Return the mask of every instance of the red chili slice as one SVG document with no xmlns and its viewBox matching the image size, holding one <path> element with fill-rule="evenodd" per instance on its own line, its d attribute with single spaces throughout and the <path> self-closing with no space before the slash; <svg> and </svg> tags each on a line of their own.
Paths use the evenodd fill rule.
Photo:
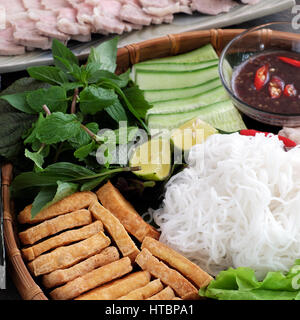
<svg viewBox="0 0 300 320">
<path fill-rule="evenodd" d="M 295 97 L 297 95 L 297 91 L 294 85 L 292 84 L 287 84 L 285 87 L 284 91 L 284 95 L 288 96 L 289 97 Z"/>
<path fill-rule="evenodd" d="M 268 81 L 269 79 L 269 64 L 265 64 L 265 65 L 259 68 L 256 73 L 254 83 L 255 87 L 257 91 L 261 90 Z"/>
<path fill-rule="evenodd" d="M 269 84 L 269 92 L 272 99 L 276 99 L 280 97 L 281 96 L 284 89 L 284 84 L 283 80 L 276 76 L 273 76 Z"/>
<path fill-rule="evenodd" d="M 246 136 L 254 136 L 258 133 L 263 133 L 266 137 L 271 133 L 259 131 L 252 129 L 245 129 L 238 132 L 241 133 L 239 134 Z M 284 143 L 285 147 L 292 148 L 296 146 L 297 144 L 293 141 L 285 137 L 278 135 L 278 139 L 282 141 Z"/>
<path fill-rule="evenodd" d="M 284 62 L 293 66 L 300 67 L 300 62 L 299 60 L 291 59 L 293 58 L 283 57 L 281 56 L 277 58 L 280 58 L 278 59 Z"/>
</svg>

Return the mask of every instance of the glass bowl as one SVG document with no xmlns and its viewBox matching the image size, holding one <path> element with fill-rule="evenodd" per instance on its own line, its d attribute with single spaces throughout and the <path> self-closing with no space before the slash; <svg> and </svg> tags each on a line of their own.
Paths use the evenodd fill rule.
<svg viewBox="0 0 300 320">
<path fill-rule="evenodd" d="M 299 113 L 293 114 L 285 114 L 265 111 L 258 108 L 254 105 L 250 105 L 244 102 L 236 96 L 232 89 L 232 75 L 237 67 L 254 55 L 260 54 L 267 51 L 274 50 L 285 50 L 289 51 L 300 52 L 300 34 L 294 30 L 291 22 L 273 22 L 252 28 L 240 34 L 230 41 L 223 51 L 220 58 L 219 69 L 221 80 L 223 84 L 234 104 L 242 113 L 255 120 L 265 124 L 283 127 L 300 127 L 300 98 L 299 101 Z M 294 71 L 300 73 L 300 69 Z"/>
</svg>

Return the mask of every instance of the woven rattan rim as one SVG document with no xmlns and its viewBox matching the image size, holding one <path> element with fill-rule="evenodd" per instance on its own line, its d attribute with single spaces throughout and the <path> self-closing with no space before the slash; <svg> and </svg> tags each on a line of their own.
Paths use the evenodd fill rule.
<svg viewBox="0 0 300 320">
<path fill-rule="evenodd" d="M 133 44 L 128 45 L 118 50 L 117 60 L 118 64 L 117 73 L 123 73 L 134 64 L 141 61 L 178 54 L 190 51 L 209 43 L 213 45 L 219 55 L 223 49 L 232 39 L 245 30 L 239 29 L 212 29 L 210 30 L 196 31 L 178 34 L 171 34 L 167 36 Z M 9 187 L 12 177 L 13 170 L 12 165 L 8 164 L 2 167 L 2 194 L 4 213 L 4 236 L 6 251 L 6 255 L 8 259 L 9 272 L 23 300 L 49 300 L 42 290 L 36 283 L 29 272 L 22 258 L 19 248 L 19 242 L 15 231 L 16 223 L 14 211 L 9 192 Z M 267 43 L 276 32 L 263 30 L 258 31 Z"/>
</svg>

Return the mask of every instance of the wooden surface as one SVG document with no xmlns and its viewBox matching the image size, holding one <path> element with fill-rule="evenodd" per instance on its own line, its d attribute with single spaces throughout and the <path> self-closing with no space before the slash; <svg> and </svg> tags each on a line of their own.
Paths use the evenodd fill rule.
<svg viewBox="0 0 300 320">
<path fill-rule="evenodd" d="M 248 28 L 269 22 L 276 21 L 291 21 L 293 16 L 292 15 L 291 10 L 288 10 L 283 12 L 273 15 L 258 19 L 245 23 L 228 27 L 229 28 L 236 28 L 241 29 Z M 4 290 L 0 290 L 0 300 L 20 300 L 21 298 L 17 290 L 12 281 L 11 277 L 9 273 L 9 266 L 8 268 L 7 273 L 6 289 Z M 297 0 L 297 5 L 300 5 L 300 0 Z M 300 29 L 298 31 L 300 34 Z"/>
</svg>

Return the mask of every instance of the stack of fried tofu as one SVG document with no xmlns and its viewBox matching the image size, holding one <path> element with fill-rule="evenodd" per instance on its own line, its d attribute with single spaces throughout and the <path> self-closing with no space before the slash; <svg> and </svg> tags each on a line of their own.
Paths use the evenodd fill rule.
<svg viewBox="0 0 300 320">
<path fill-rule="evenodd" d="M 134 208 L 109 181 L 96 192 L 78 192 L 44 209 L 32 219 L 31 214 L 32 205 L 27 206 L 18 216 L 18 222 L 24 226 L 24 231 L 19 232 L 19 238 L 22 244 L 22 254 L 32 275 L 39 278 L 50 298 L 58 300 L 148 300 L 199 299 L 198 290 L 210 282 L 212 277 L 186 258 L 169 247 L 158 241 L 160 234 L 154 227 L 144 221 Z"/>
</svg>

